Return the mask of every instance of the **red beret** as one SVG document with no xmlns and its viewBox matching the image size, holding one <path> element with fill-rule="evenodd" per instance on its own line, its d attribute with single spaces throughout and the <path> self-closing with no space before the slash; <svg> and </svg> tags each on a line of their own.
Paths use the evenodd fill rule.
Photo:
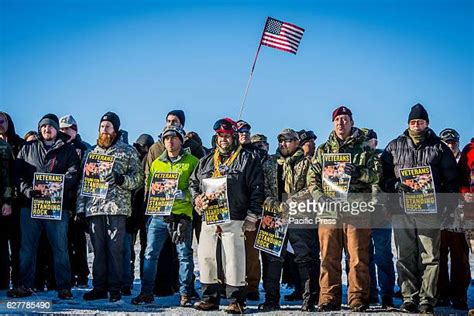
<svg viewBox="0 0 474 316">
<path fill-rule="evenodd" d="M 333 111 L 332 116 L 332 121 L 334 121 L 337 116 L 342 115 L 347 115 L 351 117 L 352 120 L 352 113 L 350 109 L 344 106 L 341 106 L 339 107 Z"/>
</svg>

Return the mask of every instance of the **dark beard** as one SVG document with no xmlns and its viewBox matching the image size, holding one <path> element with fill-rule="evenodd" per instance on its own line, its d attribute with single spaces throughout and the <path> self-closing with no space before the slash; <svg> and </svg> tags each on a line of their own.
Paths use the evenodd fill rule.
<svg viewBox="0 0 474 316">
<path fill-rule="evenodd" d="M 102 133 L 100 134 L 98 139 L 97 140 L 97 145 L 100 147 L 105 148 L 109 148 L 113 143 L 117 135 L 114 131 L 113 134 Z"/>
</svg>

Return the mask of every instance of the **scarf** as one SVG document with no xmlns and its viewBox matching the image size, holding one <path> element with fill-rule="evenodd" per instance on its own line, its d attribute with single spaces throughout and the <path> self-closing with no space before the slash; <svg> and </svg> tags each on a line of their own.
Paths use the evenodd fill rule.
<svg viewBox="0 0 474 316">
<path fill-rule="evenodd" d="M 242 149 L 242 147 L 238 146 L 236 150 L 230 155 L 226 158 L 222 164 L 221 159 L 221 155 L 218 149 L 219 148 L 216 148 L 213 155 L 214 167 L 213 178 L 220 177 L 226 174 L 230 166 L 238 156 Z"/>
<path fill-rule="evenodd" d="M 410 137 L 415 145 L 416 146 L 417 146 L 423 142 L 426 138 L 428 130 L 428 128 L 420 132 L 414 132 L 409 129 L 408 130 L 409 137 Z"/>
</svg>

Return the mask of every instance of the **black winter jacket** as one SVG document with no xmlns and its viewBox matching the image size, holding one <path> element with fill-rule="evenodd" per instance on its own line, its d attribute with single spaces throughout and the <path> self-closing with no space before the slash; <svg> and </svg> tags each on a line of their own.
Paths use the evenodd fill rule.
<svg viewBox="0 0 474 316">
<path fill-rule="evenodd" d="M 383 178 L 381 184 L 381 189 L 388 193 L 396 193 L 395 184 L 400 181 L 400 169 L 423 166 L 431 166 L 433 180 L 435 187 L 436 193 L 453 193 L 458 192 L 458 174 L 456 161 L 451 151 L 431 129 L 429 129 L 425 140 L 416 147 L 406 131 L 400 136 L 389 143 L 382 154 L 381 158 L 383 171 Z M 455 207 L 457 204 L 453 197 L 443 199 L 442 205 L 448 207 Z"/>
<path fill-rule="evenodd" d="M 252 153 L 244 149 L 239 154 L 232 164 L 227 174 L 228 198 L 231 220 L 244 220 L 248 214 L 259 217 L 262 212 L 262 205 L 264 201 L 264 182 L 262 166 L 258 159 L 254 157 Z M 212 177 L 214 169 L 213 150 L 201 159 L 190 177 L 190 184 L 189 188 L 192 195 L 193 204 L 196 197 L 202 193 L 202 180 L 208 178 Z"/>
<path fill-rule="evenodd" d="M 18 135 L 16 133 L 15 126 L 13 121 L 8 113 L 4 112 L 0 112 L 4 114 L 7 118 L 8 123 L 7 140 L 8 143 L 11 147 L 14 157 L 16 157 L 24 144 L 26 143 L 25 140 Z"/>
<path fill-rule="evenodd" d="M 16 183 L 22 196 L 22 207 L 31 208 L 31 200 L 28 196 L 32 188 L 34 173 L 37 172 L 61 174 L 65 175 L 63 202 L 63 210 L 72 210 L 75 199 L 78 181 L 80 176 L 78 172 L 80 161 L 75 149 L 71 144 L 67 143 L 68 136 L 58 132 L 58 136 L 56 141 L 48 150 L 40 138 L 25 144 L 19 153 L 15 163 Z"/>
<path fill-rule="evenodd" d="M 248 144 L 241 146 L 248 151 L 250 151 L 254 156 L 256 158 L 260 161 L 261 165 L 269 157 L 268 153 L 264 150 L 258 147 L 253 144 Z"/>
</svg>

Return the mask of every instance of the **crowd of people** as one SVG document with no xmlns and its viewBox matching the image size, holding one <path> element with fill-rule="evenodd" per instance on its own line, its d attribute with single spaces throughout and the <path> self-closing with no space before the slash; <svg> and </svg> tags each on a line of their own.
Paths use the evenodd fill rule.
<svg viewBox="0 0 474 316">
<path fill-rule="evenodd" d="M 185 131 L 185 112 L 175 109 L 166 115 L 163 129 L 156 142 L 149 134 L 143 134 L 130 146 L 117 114 L 108 111 L 99 120 L 97 141 L 93 146 L 83 141 L 78 133 L 78 125 L 72 114 L 59 118 L 54 114 L 44 115 L 38 122 L 37 131 L 30 131 L 22 138 L 17 135 L 13 121 L 7 113 L 0 111 L 0 206 L 0 289 L 8 289 L 7 297 L 20 299 L 45 290 L 57 290 L 59 300 L 73 299 L 72 287 L 88 288 L 92 271 L 92 288 L 82 296 L 85 301 L 107 299 L 112 303 L 132 294 L 135 266 L 135 243 L 139 237 L 141 250 L 139 257 L 141 286 L 139 295 L 131 299 L 132 304 L 152 304 L 157 296 L 180 292 L 180 306 L 206 311 L 218 311 L 221 298 L 228 299 L 227 313 L 244 313 L 247 301 L 260 300 L 259 286 L 262 281 L 265 294 L 264 302 L 257 307 L 262 311 L 280 310 L 281 282 L 292 284 L 295 292 L 282 298 L 289 301 L 301 300 L 301 311 L 329 312 L 340 310 L 342 302 L 342 276 L 344 261 L 348 284 L 348 305 L 352 312 L 364 312 L 374 303 L 386 308 L 394 308 L 394 297 L 399 294 L 402 300 L 401 311 L 432 314 L 436 305 L 468 310 L 467 293 L 471 278 L 469 260 L 470 249 L 466 221 L 474 213 L 474 138 L 461 151 L 460 136 L 456 130 L 447 127 L 437 135 L 429 126 L 429 116 L 422 104 L 416 104 L 410 110 L 405 130 L 382 150 L 377 149 L 377 134 L 371 128 L 356 128 L 351 110 L 345 106 L 337 107 L 332 114 L 333 129 L 326 141 L 316 148 L 314 131 L 285 128 L 277 135 L 278 147 L 274 155 L 269 154 L 269 144 L 266 135 L 251 133 L 251 124 L 242 120 L 220 119 L 213 125 L 214 134 L 210 148 L 204 147 L 198 133 Z M 374 195 L 381 192 L 397 196 L 413 190 L 401 180 L 400 169 L 429 166 L 436 193 L 450 196 L 439 200 L 436 214 L 410 214 L 380 200 L 375 204 L 376 217 L 369 214 L 338 214 L 336 223 L 326 222 L 309 226 L 289 225 L 280 257 L 254 248 L 263 206 L 277 206 L 282 213 L 287 213 L 291 202 L 309 199 L 322 203 L 332 200 L 322 184 L 325 154 L 350 154 L 350 160 L 341 171 L 349 177 L 348 194 Z M 57 220 L 32 218 L 32 200 L 41 198 L 44 193 L 33 186 L 34 173 L 58 174 L 64 176 L 61 218 Z M 178 173 L 177 187 L 170 215 L 145 215 L 153 174 L 160 173 Z M 230 220 L 216 225 L 206 223 L 203 216 L 210 203 L 203 187 L 206 179 L 226 177 Z M 104 197 L 83 194 L 84 172 L 87 157 L 93 154 L 113 157 L 113 167 L 103 175 L 108 188 Z M 201 293 L 196 292 L 193 255 L 193 237 L 198 243 L 197 253 Z M 87 261 L 88 239 L 92 244 L 94 259 L 91 272 Z M 393 235 L 396 247 L 396 278 L 392 248 Z M 401 292 L 395 293 L 397 283 Z"/>
</svg>

